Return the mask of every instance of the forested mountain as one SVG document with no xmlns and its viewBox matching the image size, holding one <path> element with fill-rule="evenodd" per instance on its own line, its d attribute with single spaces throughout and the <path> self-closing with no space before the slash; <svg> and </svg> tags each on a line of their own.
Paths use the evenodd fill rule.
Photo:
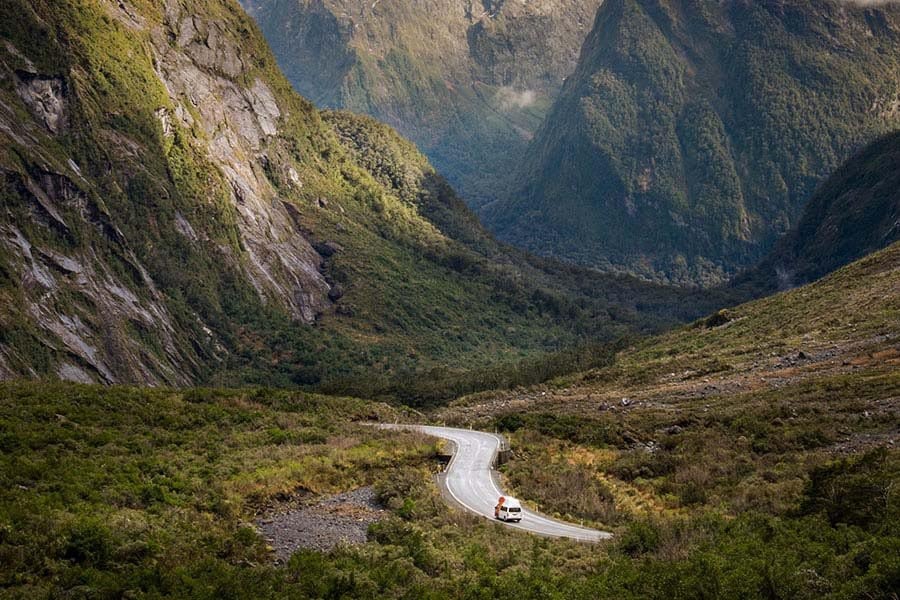
<svg viewBox="0 0 900 600">
<path fill-rule="evenodd" d="M 226 0 L 109 3 L 92 0 L 16 1 L 0 3 L 0 195 L 0 376 L 58 377 L 82 381 L 183 385 L 191 383 L 329 384 L 334 389 L 376 393 L 384 380 L 441 367 L 444 373 L 502 363 L 662 325 L 703 313 L 704 298 L 685 301 L 684 293 L 559 266 L 501 246 L 488 235 L 421 154 L 392 130 L 367 118 L 320 112 L 290 89 L 257 28 L 236 3 Z"/>
<path fill-rule="evenodd" d="M 506 187 L 511 172 L 573 67 L 601 0 L 544 0 L 537 2 L 487 0 L 241 0 L 259 23 L 287 77 L 301 93 L 322 107 L 343 108 L 373 116 L 397 128 L 405 136 L 412 140 L 471 205 L 480 205 Z"/>
<path fill-rule="evenodd" d="M 851 262 L 900 240 L 900 131 L 871 143 L 840 168 L 821 186 L 807 204 L 801 218 L 795 228 L 778 241 L 772 253 L 757 267 L 737 278 L 735 285 L 752 284 L 762 294 L 811 282 Z"/>
<path fill-rule="evenodd" d="M 830 0 L 781 0 L 777 2 L 736 2 L 633 0 L 607 0 L 599 10 L 576 69 L 533 142 L 516 175 L 522 185 L 483 211 L 488 224 L 504 239 L 535 251 L 582 263 L 675 282 L 715 283 L 758 261 L 796 221 L 817 185 L 865 143 L 900 125 L 900 5 L 893 3 L 861 3 Z"/>
</svg>

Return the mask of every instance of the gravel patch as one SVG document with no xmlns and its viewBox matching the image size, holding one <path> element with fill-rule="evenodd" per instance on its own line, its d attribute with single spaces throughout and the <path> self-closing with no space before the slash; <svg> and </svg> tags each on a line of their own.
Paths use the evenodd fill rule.
<svg viewBox="0 0 900 600">
<path fill-rule="evenodd" d="M 269 545 L 274 549 L 277 565 L 286 562 L 293 553 L 302 548 L 326 552 L 342 544 L 361 544 L 367 542 L 367 532 L 369 525 L 385 517 L 384 508 L 377 502 L 374 490 L 369 486 L 326 498 L 312 505 L 271 513 L 260 518 L 256 524 Z"/>
<path fill-rule="evenodd" d="M 896 446 L 900 447 L 900 430 L 896 431 L 883 433 L 863 433 L 855 434 L 845 437 L 828 448 L 832 454 L 845 455 L 861 454 L 866 451 L 879 447 L 885 447 L 890 449 Z"/>
</svg>

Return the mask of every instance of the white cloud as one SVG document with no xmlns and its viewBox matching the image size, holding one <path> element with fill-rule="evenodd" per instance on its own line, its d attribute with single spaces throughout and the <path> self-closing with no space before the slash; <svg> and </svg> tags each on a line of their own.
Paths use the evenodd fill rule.
<svg viewBox="0 0 900 600">
<path fill-rule="evenodd" d="M 520 91 L 508 86 L 504 86 L 498 90 L 496 98 L 502 110 L 507 111 L 515 109 L 523 109 L 531 106 L 537 101 L 537 93 L 532 90 L 522 90 Z"/>
</svg>

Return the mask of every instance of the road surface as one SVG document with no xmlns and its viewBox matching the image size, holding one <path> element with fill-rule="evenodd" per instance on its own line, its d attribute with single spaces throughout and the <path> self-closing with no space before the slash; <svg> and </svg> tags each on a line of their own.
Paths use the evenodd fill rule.
<svg viewBox="0 0 900 600">
<path fill-rule="evenodd" d="M 499 497 L 505 494 L 499 489 L 497 473 L 492 467 L 502 439 L 494 434 L 476 431 L 443 427 L 408 425 L 384 425 L 390 429 L 411 429 L 451 441 L 455 447 L 453 456 L 441 482 L 446 493 L 461 507 L 479 516 L 495 520 L 493 511 Z M 594 542 L 610 538 L 610 533 L 589 529 L 554 519 L 524 508 L 522 522 L 508 523 L 497 521 L 507 526 L 547 537 L 570 538 L 580 541 Z"/>
</svg>

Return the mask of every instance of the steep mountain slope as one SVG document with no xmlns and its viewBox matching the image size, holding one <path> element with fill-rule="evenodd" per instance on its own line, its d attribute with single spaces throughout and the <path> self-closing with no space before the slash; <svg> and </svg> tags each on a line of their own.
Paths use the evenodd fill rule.
<svg viewBox="0 0 900 600">
<path fill-rule="evenodd" d="M 846 163 L 820 187 L 808 203 L 796 227 L 777 243 L 773 251 L 761 265 L 738 278 L 734 285 L 753 284 L 762 294 L 807 283 L 859 258 L 900 240 L 900 131 L 873 142 Z"/>
<path fill-rule="evenodd" d="M 109 3 L 101 0 L 17 1 L 0 4 L 0 167 L 3 201 L 0 222 L 0 376 L 51 376 L 84 381 L 183 384 L 191 382 L 298 384 L 357 382 L 352 390 L 366 393 L 385 378 L 448 364 L 459 368 L 482 367 L 694 316 L 709 299 L 553 265 L 501 247 L 488 235 L 414 147 L 389 129 L 366 118 L 320 113 L 290 89 L 258 31 L 236 3 L 226 0 Z"/>
<path fill-rule="evenodd" d="M 320 106 L 346 109 L 370 115 L 388 123 L 415 142 L 469 203 L 478 204 L 503 189 L 507 178 L 573 67 L 601 0 L 545 0 L 538 2 L 479 0 L 271 0 L 242 0 L 245 7 L 258 21 L 287 76 L 297 90 Z"/>
<path fill-rule="evenodd" d="M 487 221 L 502 237 L 532 250 L 588 264 L 622 269 L 656 279 L 713 283 L 760 259 L 778 236 L 793 225 L 815 186 L 863 143 L 900 125 L 900 8 L 896 3 L 863 4 L 831 0 L 760 2 L 613 0 L 602 5 L 575 72 L 532 144 L 518 174 L 523 186 L 484 211 Z"/>
</svg>

